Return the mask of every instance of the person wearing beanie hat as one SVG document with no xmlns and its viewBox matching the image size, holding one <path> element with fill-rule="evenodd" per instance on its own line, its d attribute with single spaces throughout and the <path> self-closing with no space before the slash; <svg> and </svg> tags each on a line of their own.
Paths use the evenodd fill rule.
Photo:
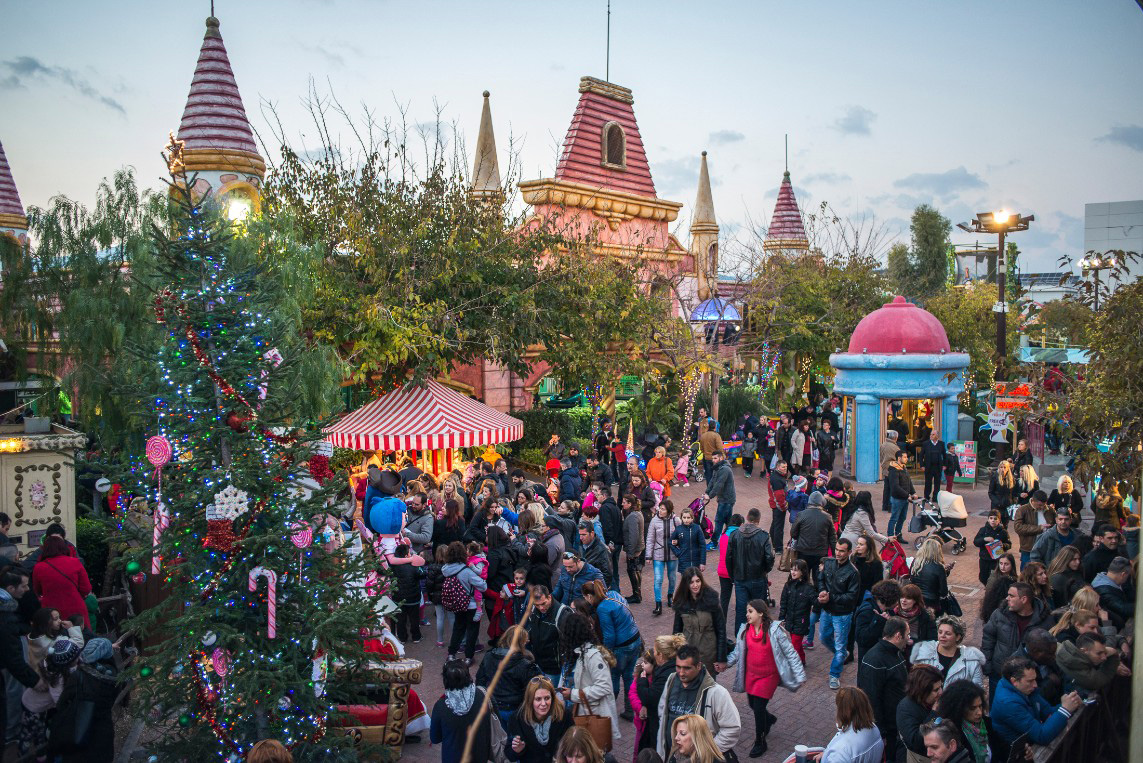
<svg viewBox="0 0 1143 763">
<path fill-rule="evenodd" d="M 110 659 L 113 654 L 113 645 L 107 638 L 94 638 L 87 642 L 82 651 L 80 658 L 83 663 L 88 665 Z"/>
<path fill-rule="evenodd" d="M 24 757 L 47 743 L 47 719 L 49 713 L 55 708 L 63 692 L 67 676 L 73 671 L 80 656 L 80 645 L 67 638 L 59 638 L 52 642 L 38 667 L 44 680 L 38 686 L 25 689 L 21 697 L 22 710 L 21 724 L 17 738 L 19 753 Z"/>
<path fill-rule="evenodd" d="M 112 708 L 120 689 L 118 672 L 113 660 L 115 647 L 107 638 L 94 638 L 87 643 L 79 655 L 80 664 L 67 678 L 56 712 L 51 721 L 47 750 L 47 758 L 59 755 L 66 761 L 79 760 L 92 763 L 110 763 L 114 758 L 115 725 L 112 716 Z M 90 718 L 76 710 L 81 703 L 89 703 L 93 709 Z"/>
<path fill-rule="evenodd" d="M 795 541 L 795 549 L 799 558 L 805 560 L 810 570 L 814 584 L 818 583 L 818 568 L 822 559 L 834 545 L 836 538 L 836 531 L 829 514 L 824 511 L 825 499 L 821 493 L 814 493 L 809 496 L 806 509 L 800 512 L 791 529 L 791 536 Z"/>
</svg>

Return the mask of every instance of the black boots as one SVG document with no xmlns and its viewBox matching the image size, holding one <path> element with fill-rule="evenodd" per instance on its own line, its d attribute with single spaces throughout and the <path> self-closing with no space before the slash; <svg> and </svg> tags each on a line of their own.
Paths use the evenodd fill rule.
<svg viewBox="0 0 1143 763">
<path fill-rule="evenodd" d="M 662 614 L 662 605 L 661 601 L 657 601 L 654 609 L 652 613 L 653 616 L 658 616 Z"/>
<path fill-rule="evenodd" d="M 630 604 L 636 604 L 641 603 L 641 596 L 638 594 L 633 594 L 624 598 Z"/>
<path fill-rule="evenodd" d="M 757 736 L 754 744 L 747 755 L 751 758 L 760 758 L 768 749 L 765 736 Z"/>
</svg>

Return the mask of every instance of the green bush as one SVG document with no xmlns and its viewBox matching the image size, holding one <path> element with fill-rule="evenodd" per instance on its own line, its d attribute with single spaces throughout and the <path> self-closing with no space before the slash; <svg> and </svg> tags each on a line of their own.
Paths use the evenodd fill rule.
<svg viewBox="0 0 1143 763">
<path fill-rule="evenodd" d="M 83 561 L 91 583 L 93 590 L 97 592 L 101 590 L 106 570 L 109 552 L 108 545 L 108 525 L 99 519 L 80 517 L 76 519 L 76 534 L 75 543 L 79 554 Z"/>
<path fill-rule="evenodd" d="M 729 439 L 734 433 L 736 425 L 746 411 L 750 410 L 756 415 L 760 414 L 763 406 L 760 398 L 761 388 L 756 385 L 720 385 L 719 392 L 719 417 L 720 433 L 724 439 Z M 706 390 L 702 390 L 696 397 L 696 411 L 700 406 L 710 410 L 710 395 Z"/>
<path fill-rule="evenodd" d="M 591 434 L 591 412 L 589 408 L 560 409 L 537 408 L 527 411 L 515 412 L 511 415 L 524 421 L 524 434 L 522 439 L 513 443 L 514 452 L 533 448 L 541 449 L 547 445 L 553 433 L 558 434 L 564 442 L 576 441 L 586 448 Z"/>
<path fill-rule="evenodd" d="M 523 448 L 518 450 L 518 460 L 531 464 L 544 467 L 547 459 L 540 448 Z"/>
</svg>

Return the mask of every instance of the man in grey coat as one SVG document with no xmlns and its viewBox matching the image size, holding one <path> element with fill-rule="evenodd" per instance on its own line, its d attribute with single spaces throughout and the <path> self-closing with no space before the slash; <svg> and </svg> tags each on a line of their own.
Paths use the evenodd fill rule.
<svg viewBox="0 0 1143 763">
<path fill-rule="evenodd" d="M 421 494 L 414 494 L 407 499 L 407 511 L 405 527 L 401 530 L 401 534 L 409 539 L 412 552 L 420 555 L 431 542 L 434 525 L 434 518 L 425 503 L 425 497 Z"/>
<path fill-rule="evenodd" d="M 1053 527 L 1043 532 L 1036 540 L 1030 553 L 1031 561 L 1041 562 L 1048 567 L 1061 549 L 1069 545 L 1077 545 L 1082 537 L 1087 538 L 1077 529 L 1073 529 L 1073 525 L 1078 524 L 1078 517 L 1074 517 L 1068 510 L 1062 508 L 1057 512 Z"/>
<path fill-rule="evenodd" d="M 717 539 L 721 537 L 722 531 L 729 521 L 732 515 L 736 498 L 736 494 L 733 473 L 723 451 L 719 450 L 712 454 L 711 459 L 714 466 L 703 497 L 704 501 L 713 499 L 717 501 L 717 508 L 713 524 L 713 532 L 707 550 L 717 550 Z"/>
<path fill-rule="evenodd" d="M 1050 629 L 1055 621 L 1047 606 L 1037 597 L 1029 583 L 1015 582 L 1009 588 L 1005 603 L 994 611 L 983 628 L 982 649 L 986 659 L 984 670 L 989 675 L 991 686 L 995 687 L 1001 679 L 1001 666 L 1020 649 L 1024 632 L 1034 628 Z M 995 688 L 990 692 L 995 695 Z"/>
<path fill-rule="evenodd" d="M 626 502 L 625 509 L 626 513 L 622 523 L 623 550 L 626 554 L 626 568 L 633 591 L 631 595 L 626 597 L 628 602 L 634 604 L 641 602 L 641 578 L 644 562 L 643 555 L 645 548 L 644 518 L 637 502 Z"/>
<path fill-rule="evenodd" d="M 818 585 L 818 568 L 822 560 L 836 543 L 836 531 L 830 515 L 824 510 L 825 502 L 823 494 L 815 491 L 809 496 L 807 508 L 800 512 L 791 529 L 791 538 L 795 540 L 795 549 L 799 558 L 805 561 L 810 569 L 814 586 Z"/>
</svg>

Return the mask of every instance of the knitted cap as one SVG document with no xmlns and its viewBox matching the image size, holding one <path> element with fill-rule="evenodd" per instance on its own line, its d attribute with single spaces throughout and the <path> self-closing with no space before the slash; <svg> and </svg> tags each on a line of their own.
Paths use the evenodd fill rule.
<svg viewBox="0 0 1143 763">
<path fill-rule="evenodd" d="M 825 507 L 825 499 L 822 493 L 818 492 L 814 492 L 809 497 L 808 502 L 808 506 Z"/>
<path fill-rule="evenodd" d="M 48 650 L 46 657 L 46 661 L 51 665 L 62 667 L 72 663 L 80 656 L 80 647 L 70 640 L 61 638 L 52 643 Z"/>
</svg>

